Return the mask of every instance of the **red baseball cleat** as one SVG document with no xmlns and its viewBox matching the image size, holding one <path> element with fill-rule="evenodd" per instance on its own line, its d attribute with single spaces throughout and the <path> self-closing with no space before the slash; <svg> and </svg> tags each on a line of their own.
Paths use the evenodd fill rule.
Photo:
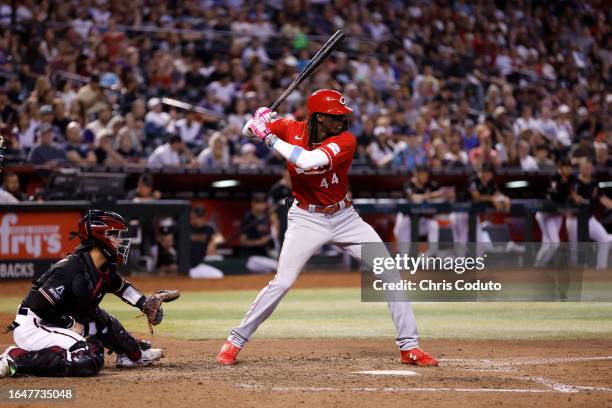
<svg viewBox="0 0 612 408">
<path fill-rule="evenodd" d="M 409 350 L 400 350 L 400 359 L 401 363 L 406 364 L 411 364 L 419 366 L 438 366 L 438 361 L 427 353 L 421 349 L 417 347 Z"/>
<path fill-rule="evenodd" d="M 216 362 L 221 365 L 232 365 L 236 364 L 236 358 L 240 350 L 240 348 L 236 346 L 228 340 L 226 340 L 217 357 Z"/>
</svg>

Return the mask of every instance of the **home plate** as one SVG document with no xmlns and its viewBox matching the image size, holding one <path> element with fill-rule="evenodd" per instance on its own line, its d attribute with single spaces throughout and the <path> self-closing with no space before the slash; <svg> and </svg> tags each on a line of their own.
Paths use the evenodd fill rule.
<svg viewBox="0 0 612 408">
<path fill-rule="evenodd" d="M 413 371 L 407 370 L 374 370 L 370 371 L 365 371 L 353 372 L 359 374 L 380 375 L 388 375 L 407 376 L 411 376 L 418 375 L 418 373 Z"/>
</svg>

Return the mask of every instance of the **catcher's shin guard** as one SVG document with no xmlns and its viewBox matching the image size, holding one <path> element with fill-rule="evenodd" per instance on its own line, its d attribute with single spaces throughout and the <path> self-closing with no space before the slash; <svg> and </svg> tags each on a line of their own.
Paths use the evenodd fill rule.
<svg viewBox="0 0 612 408">
<path fill-rule="evenodd" d="M 69 376 L 80 377 L 96 375 L 104 367 L 104 358 L 102 344 L 97 340 L 88 338 L 87 342 L 78 342 L 68 350 L 55 346 L 36 351 L 28 351 L 18 348 L 14 348 L 8 352 L 8 356 L 12 362 L 13 367 L 16 375 L 29 375 L 45 377 L 64 377 Z"/>
<path fill-rule="evenodd" d="M 125 354 L 133 361 L 138 361 L 141 357 L 141 349 L 138 342 L 122 325 L 114 316 L 108 314 L 108 319 L 106 325 L 96 336 L 109 351 L 113 351 L 118 354 Z"/>
</svg>

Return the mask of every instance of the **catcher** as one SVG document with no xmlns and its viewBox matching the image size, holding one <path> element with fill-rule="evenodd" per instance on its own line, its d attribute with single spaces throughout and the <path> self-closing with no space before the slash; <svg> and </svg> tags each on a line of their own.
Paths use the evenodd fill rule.
<svg viewBox="0 0 612 408">
<path fill-rule="evenodd" d="M 127 225 L 124 219 L 116 213 L 90 209 L 79 222 L 78 233 L 71 234 L 79 237 L 81 242 L 74 252 L 55 264 L 44 274 L 34 282 L 31 289 L 18 308 L 15 320 L 10 326 L 16 346 L 10 346 L 0 358 L 0 377 L 19 375 L 50 376 L 94 376 L 104 368 L 104 348 L 116 352 L 116 367 L 132 367 L 149 364 L 163 357 L 163 350 L 151 348 L 151 343 L 133 338 L 116 318 L 98 306 L 106 293 L 113 293 L 127 303 L 141 310 L 147 316 L 152 333 L 152 326 L 160 323 L 163 317 L 161 303 L 174 300 L 180 296 L 179 291 L 158 291 L 147 298 L 117 272 L 117 264 L 123 264 L 127 261 L 130 239 L 125 237 Z"/>
</svg>

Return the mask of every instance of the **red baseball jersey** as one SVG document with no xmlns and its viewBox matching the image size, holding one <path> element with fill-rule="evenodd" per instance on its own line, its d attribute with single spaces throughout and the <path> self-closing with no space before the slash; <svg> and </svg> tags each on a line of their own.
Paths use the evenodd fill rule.
<svg viewBox="0 0 612 408">
<path fill-rule="evenodd" d="M 308 145 L 307 123 L 284 119 L 279 119 L 269 124 L 269 129 L 283 141 L 301 147 L 306 150 L 320 149 L 329 157 L 330 164 L 325 166 L 306 170 L 298 168 L 288 161 L 287 165 L 291 178 L 293 195 L 300 203 L 313 204 L 323 206 L 331 205 L 343 200 L 348 192 L 348 174 L 353 158 L 356 145 L 356 139 L 352 134 L 346 131 L 338 135 L 328 138 L 314 149 Z"/>
</svg>

